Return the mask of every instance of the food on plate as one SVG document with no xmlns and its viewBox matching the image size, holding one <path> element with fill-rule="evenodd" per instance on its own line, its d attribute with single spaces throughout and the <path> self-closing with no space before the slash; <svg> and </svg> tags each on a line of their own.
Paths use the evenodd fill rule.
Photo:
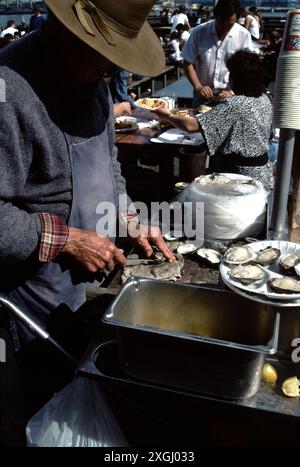
<svg viewBox="0 0 300 467">
<path fill-rule="evenodd" d="M 235 280 L 241 282 L 241 283 L 246 285 L 251 284 L 258 281 L 262 281 L 265 277 L 265 272 L 260 266 L 252 265 L 241 265 L 233 268 L 229 273 L 230 277 Z"/>
<path fill-rule="evenodd" d="M 278 377 L 276 369 L 271 365 L 271 364 L 268 363 L 264 364 L 262 374 L 262 380 L 267 383 L 275 383 Z"/>
<path fill-rule="evenodd" d="M 255 262 L 259 264 L 264 266 L 272 264 L 280 257 L 281 253 L 280 249 L 275 248 L 268 246 L 270 247 L 268 247 L 257 252 L 255 260 Z"/>
<path fill-rule="evenodd" d="M 274 278 L 269 280 L 269 284 L 271 288 L 277 292 L 282 293 L 299 293 L 300 291 L 300 281 L 291 277 L 280 277 L 278 278 Z"/>
<path fill-rule="evenodd" d="M 300 395 L 299 388 L 300 380 L 295 376 L 293 377 L 291 377 L 285 380 L 282 385 L 282 390 L 284 394 L 290 397 L 297 397 Z"/>
<path fill-rule="evenodd" d="M 283 274 L 293 275 L 295 274 L 300 275 L 298 271 L 299 271 L 299 267 L 298 264 L 300 260 L 300 254 L 292 253 L 291 253 L 287 255 L 280 259 L 279 265 L 280 269 Z"/>
<path fill-rule="evenodd" d="M 132 129 L 137 128 L 137 122 L 136 118 L 130 117 L 117 117 L 115 123 L 115 128 L 116 130 L 125 129 Z"/>
<path fill-rule="evenodd" d="M 135 103 L 138 107 L 141 107 L 150 110 L 158 109 L 159 108 L 166 107 L 166 103 L 165 101 L 161 99 L 149 98 L 140 98 L 142 99 L 138 99 Z"/>
<path fill-rule="evenodd" d="M 255 258 L 255 254 L 251 249 L 250 247 L 246 246 L 237 246 L 230 248 L 226 253 L 224 259 L 229 264 L 242 264 L 250 261 L 254 259 Z"/>
<path fill-rule="evenodd" d="M 171 114 L 179 117 L 188 117 L 189 115 L 188 109 L 171 109 Z"/>
</svg>

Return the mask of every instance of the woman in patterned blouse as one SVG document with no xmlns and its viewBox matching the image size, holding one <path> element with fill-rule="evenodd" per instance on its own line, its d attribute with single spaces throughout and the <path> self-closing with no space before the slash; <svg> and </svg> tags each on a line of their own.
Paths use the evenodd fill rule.
<svg viewBox="0 0 300 467">
<path fill-rule="evenodd" d="M 157 115 L 165 119 L 178 128 L 186 131 L 193 132 L 201 130 L 206 142 L 207 148 L 211 158 L 210 169 L 219 172 L 236 173 L 253 177 L 264 183 L 267 188 L 272 188 L 274 184 L 272 163 L 268 159 L 268 153 L 269 141 L 272 129 L 272 106 L 268 96 L 264 94 L 265 82 L 263 66 L 258 55 L 242 49 L 230 57 L 227 63 L 230 74 L 230 84 L 233 96 L 222 100 L 208 112 L 189 118 L 172 115 L 168 109 L 163 108 L 155 111 Z"/>
</svg>

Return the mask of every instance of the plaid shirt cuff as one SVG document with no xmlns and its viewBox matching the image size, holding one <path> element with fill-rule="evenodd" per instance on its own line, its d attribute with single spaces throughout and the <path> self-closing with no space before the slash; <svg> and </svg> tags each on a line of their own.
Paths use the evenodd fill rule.
<svg viewBox="0 0 300 467">
<path fill-rule="evenodd" d="M 47 214 L 40 214 L 39 216 L 40 218 L 42 229 L 41 239 L 39 253 L 39 261 L 45 263 L 53 261 L 60 254 L 66 243 L 68 238 L 69 232 L 68 228 L 59 216 L 55 215 Z"/>
</svg>

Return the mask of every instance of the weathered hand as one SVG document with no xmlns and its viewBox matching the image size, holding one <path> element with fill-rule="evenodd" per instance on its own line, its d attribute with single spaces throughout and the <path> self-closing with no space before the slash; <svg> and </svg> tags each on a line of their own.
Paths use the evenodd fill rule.
<svg viewBox="0 0 300 467">
<path fill-rule="evenodd" d="M 125 267 L 126 264 L 126 259 L 123 254 L 123 250 L 118 249 L 107 237 L 99 236 L 95 233 L 75 228 L 69 228 L 69 236 L 66 244 L 62 252 L 71 256 L 87 270 L 93 273 L 107 269 L 111 272 L 117 263 Z"/>
<path fill-rule="evenodd" d="M 168 248 L 162 236 L 160 229 L 157 227 L 145 225 L 138 224 L 134 222 L 130 222 L 128 226 L 128 232 L 130 239 L 143 249 L 147 257 L 149 257 L 153 254 L 153 250 L 151 244 L 157 247 L 159 250 L 169 262 L 173 262 L 175 259 L 175 257 L 171 250 Z"/>
</svg>

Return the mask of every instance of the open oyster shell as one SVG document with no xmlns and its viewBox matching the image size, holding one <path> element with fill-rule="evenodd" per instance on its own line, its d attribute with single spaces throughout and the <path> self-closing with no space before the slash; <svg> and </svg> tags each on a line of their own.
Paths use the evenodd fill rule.
<svg viewBox="0 0 300 467">
<path fill-rule="evenodd" d="M 281 254 L 281 252 L 279 249 L 275 248 L 268 246 L 270 247 L 268 247 L 257 252 L 256 255 L 255 262 L 260 265 L 264 266 L 272 264 L 277 261 Z"/>
<path fill-rule="evenodd" d="M 234 246 L 229 249 L 226 253 L 223 259 L 227 262 L 226 263 L 235 265 L 248 263 L 256 257 L 256 255 L 252 249 L 250 247 L 246 246 Z"/>
<path fill-rule="evenodd" d="M 247 285 L 256 282 L 262 282 L 266 276 L 265 272 L 260 266 L 256 265 L 241 265 L 234 267 L 229 273 L 230 277 L 235 280 Z"/>
<path fill-rule="evenodd" d="M 182 255 L 184 255 L 191 254 L 196 252 L 198 248 L 195 244 L 182 244 L 177 248 L 177 252 Z"/>
<path fill-rule="evenodd" d="M 294 267 L 296 263 L 300 261 L 300 254 L 287 254 L 281 258 L 279 263 L 280 269 L 283 274 L 291 275 L 295 275 L 295 271 Z"/>
<path fill-rule="evenodd" d="M 219 265 L 221 261 L 222 257 L 222 254 L 216 250 L 208 248 L 201 248 L 197 250 L 197 254 L 202 261 L 210 266 L 214 267 Z"/>
<path fill-rule="evenodd" d="M 295 279 L 291 277 L 280 277 L 278 278 L 274 278 L 269 280 L 269 284 L 272 289 L 277 292 L 282 293 L 300 293 L 300 280 Z"/>
</svg>

